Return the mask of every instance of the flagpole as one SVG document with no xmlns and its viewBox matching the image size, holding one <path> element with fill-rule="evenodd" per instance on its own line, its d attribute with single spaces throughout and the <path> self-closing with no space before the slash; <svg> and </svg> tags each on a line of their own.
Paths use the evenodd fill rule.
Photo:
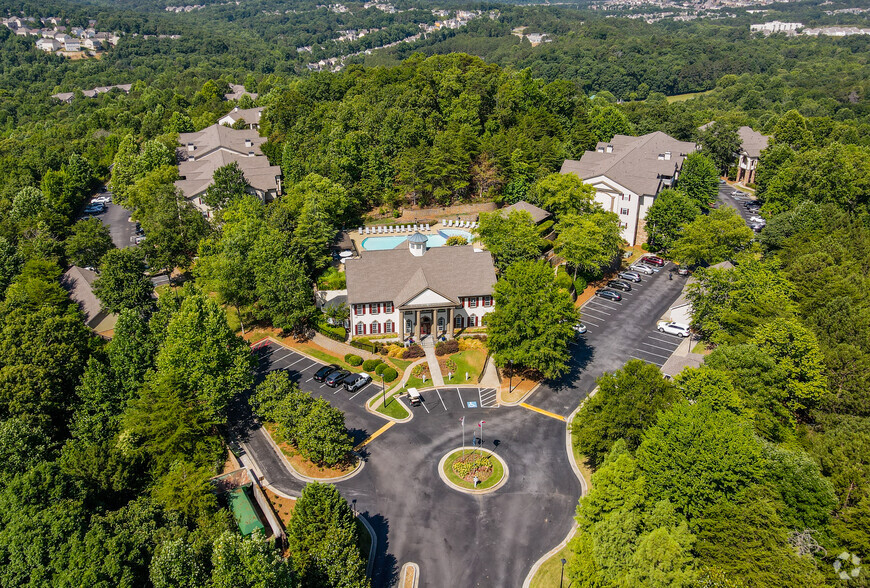
<svg viewBox="0 0 870 588">
<path fill-rule="evenodd" d="M 463 415 L 460 419 L 460 420 L 462 427 L 462 455 L 464 459 L 464 447 L 465 446 L 464 439 L 464 422 L 465 418 Z"/>
</svg>

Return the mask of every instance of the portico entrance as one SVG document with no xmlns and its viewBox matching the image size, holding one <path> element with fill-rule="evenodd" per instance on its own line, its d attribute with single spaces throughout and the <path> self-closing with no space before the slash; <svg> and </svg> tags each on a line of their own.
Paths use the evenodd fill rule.
<svg viewBox="0 0 870 588">
<path fill-rule="evenodd" d="M 426 336 L 431 335 L 432 321 L 431 316 L 425 313 L 422 313 L 420 326 L 421 336 Z"/>
</svg>

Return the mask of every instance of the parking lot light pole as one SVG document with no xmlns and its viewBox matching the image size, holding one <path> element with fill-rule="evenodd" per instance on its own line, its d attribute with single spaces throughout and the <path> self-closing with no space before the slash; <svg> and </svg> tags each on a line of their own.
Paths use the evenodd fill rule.
<svg viewBox="0 0 870 588">
<path fill-rule="evenodd" d="M 382 403 L 384 407 L 385 408 L 386 408 L 385 389 L 385 380 L 382 373 L 381 378 L 382 376 Z"/>
<path fill-rule="evenodd" d="M 564 576 L 564 567 L 566 563 L 566 559 L 563 558 L 559 561 L 561 561 L 560 583 L 560 588 L 562 588 Z"/>
</svg>

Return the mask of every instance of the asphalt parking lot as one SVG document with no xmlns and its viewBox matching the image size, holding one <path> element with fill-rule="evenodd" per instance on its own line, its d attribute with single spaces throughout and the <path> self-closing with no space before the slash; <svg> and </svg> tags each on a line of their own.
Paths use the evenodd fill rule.
<svg viewBox="0 0 870 588">
<path fill-rule="evenodd" d="M 103 213 L 93 216 L 98 219 L 108 227 L 114 244 L 118 248 L 124 248 L 134 245 L 133 240 L 135 233 L 135 223 L 129 222 L 130 212 L 129 210 L 117 204 L 111 202 L 106 205 L 106 209 Z M 104 192 L 93 195 L 96 196 L 111 196 L 111 192 Z"/>
<path fill-rule="evenodd" d="M 687 278 L 674 272 L 669 280 L 673 264 L 669 263 L 652 275 L 641 274 L 641 283 L 631 283 L 631 292 L 620 292 L 622 299 L 619 303 L 594 296 L 581 307 L 581 322 L 587 326 L 587 333 L 579 337 L 571 349 L 572 357 L 568 373 L 557 379 L 545 381 L 527 401 L 531 405 L 567 417 L 594 388 L 596 379 L 604 372 L 611 372 L 622 367 L 629 359 L 636 358 L 661 366 L 680 341 L 676 336 L 671 344 L 669 336 L 664 336 L 656 330 L 658 320 L 679 296 Z"/>
<path fill-rule="evenodd" d="M 757 212 L 751 212 L 742 204 L 753 199 L 747 196 L 743 197 L 735 197 L 731 194 L 739 189 L 729 185 L 719 185 L 718 194 L 718 199 L 727 206 L 735 209 L 743 220 L 749 225 L 750 224 L 749 217 L 757 215 Z"/>
<path fill-rule="evenodd" d="M 426 390 L 421 392 L 422 404 L 418 407 L 410 407 L 416 412 L 424 412 L 428 414 L 435 412 L 448 412 L 452 410 L 461 411 L 475 409 L 495 408 L 499 406 L 497 400 L 497 391 L 492 388 L 466 387 L 445 388 Z"/>
</svg>

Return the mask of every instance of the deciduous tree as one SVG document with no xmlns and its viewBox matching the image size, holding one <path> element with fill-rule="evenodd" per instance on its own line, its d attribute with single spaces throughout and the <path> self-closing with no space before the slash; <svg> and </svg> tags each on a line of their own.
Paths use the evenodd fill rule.
<svg viewBox="0 0 870 588">
<path fill-rule="evenodd" d="M 109 312 L 118 313 L 128 309 L 138 312 L 146 312 L 153 307 L 153 285 L 151 281 L 145 274 L 145 267 L 142 252 L 135 248 L 108 250 L 101 260 L 100 274 L 93 286 L 96 296 L 100 299 L 103 309 Z"/>
</svg>

